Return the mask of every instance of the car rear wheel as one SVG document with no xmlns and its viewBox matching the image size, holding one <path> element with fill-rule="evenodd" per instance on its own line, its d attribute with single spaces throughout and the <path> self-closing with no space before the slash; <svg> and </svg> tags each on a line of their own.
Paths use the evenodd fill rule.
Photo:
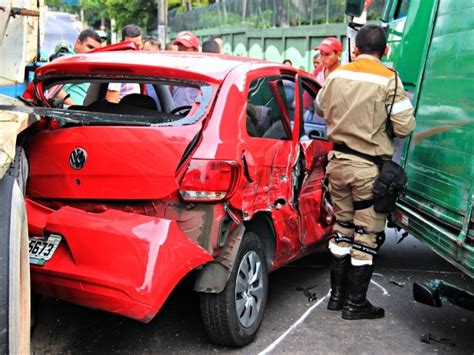
<svg viewBox="0 0 474 355">
<path fill-rule="evenodd" d="M 253 232 L 247 232 L 243 238 L 230 277 L 224 290 L 220 294 L 202 293 L 200 297 L 201 305 L 201 314 L 204 326 L 211 341 L 217 344 L 240 347 L 248 344 L 254 339 L 263 319 L 268 289 L 268 275 L 265 255 L 261 241 Z"/>
</svg>

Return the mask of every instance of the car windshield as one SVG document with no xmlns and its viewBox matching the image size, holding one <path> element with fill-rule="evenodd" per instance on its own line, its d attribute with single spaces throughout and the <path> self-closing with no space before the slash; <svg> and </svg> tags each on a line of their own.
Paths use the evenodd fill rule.
<svg viewBox="0 0 474 355">
<path fill-rule="evenodd" d="M 142 78 L 138 79 L 87 79 L 52 80 L 45 81 L 38 87 L 43 96 L 43 101 L 47 101 L 51 108 L 46 115 L 51 116 L 67 124 L 112 124 L 165 125 L 176 126 L 195 123 L 203 115 L 211 100 L 213 91 L 211 85 L 200 82 L 189 82 L 181 80 L 171 79 Z"/>
</svg>

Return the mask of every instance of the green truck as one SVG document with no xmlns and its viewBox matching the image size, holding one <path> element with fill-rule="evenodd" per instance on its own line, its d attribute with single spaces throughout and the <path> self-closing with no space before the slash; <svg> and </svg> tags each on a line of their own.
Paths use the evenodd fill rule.
<svg viewBox="0 0 474 355">
<path fill-rule="evenodd" d="M 391 49 L 386 61 L 398 71 L 415 107 L 416 129 L 411 137 L 405 141 L 400 161 L 408 176 L 408 189 L 405 195 L 399 200 L 395 218 L 398 225 L 416 237 L 471 278 L 474 278 L 474 186 L 473 182 L 474 170 L 474 0 L 387 0 L 382 17 L 382 25 L 387 28 L 388 41 Z M 363 1 L 348 1 L 346 10 L 362 9 Z M 443 295 L 444 286 L 437 281 L 435 293 Z"/>
</svg>

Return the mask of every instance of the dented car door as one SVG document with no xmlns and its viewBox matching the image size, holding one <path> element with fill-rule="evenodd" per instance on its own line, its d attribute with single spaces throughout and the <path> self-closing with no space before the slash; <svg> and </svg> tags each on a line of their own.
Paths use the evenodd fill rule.
<svg viewBox="0 0 474 355">
<path fill-rule="evenodd" d="M 299 234 L 298 217 L 293 200 L 292 176 L 293 168 L 298 158 L 299 150 L 298 144 L 293 138 L 293 134 L 290 122 L 290 113 L 287 106 L 282 77 L 279 72 L 270 72 L 267 76 L 249 77 L 249 81 L 247 108 L 247 133 L 249 137 L 247 148 L 244 154 L 251 180 L 244 191 L 242 208 L 247 218 L 260 211 L 270 212 L 274 224 L 277 242 L 274 265 L 279 264 L 292 258 L 296 255 L 299 248 Z"/>
</svg>

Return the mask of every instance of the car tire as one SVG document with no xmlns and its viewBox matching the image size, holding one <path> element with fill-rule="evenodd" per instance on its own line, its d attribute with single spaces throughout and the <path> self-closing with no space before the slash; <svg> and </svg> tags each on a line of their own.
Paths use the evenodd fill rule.
<svg viewBox="0 0 474 355">
<path fill-rule="evenodd" d="M 201 315 L 205 329 L 210 339 L 214 343 L 227 346 L 240 347 L 245 346 L 253 340 L 262 322 L 267 298 L 268 286 L 268 274 L 265 255 L 262 243 L 256 234 L 247 231 L 243 237 L 232 271 L 226 286 L 222 292 L 217 294 L 207 293 L 201 293 L 200 298 Z"/>
</svg>

